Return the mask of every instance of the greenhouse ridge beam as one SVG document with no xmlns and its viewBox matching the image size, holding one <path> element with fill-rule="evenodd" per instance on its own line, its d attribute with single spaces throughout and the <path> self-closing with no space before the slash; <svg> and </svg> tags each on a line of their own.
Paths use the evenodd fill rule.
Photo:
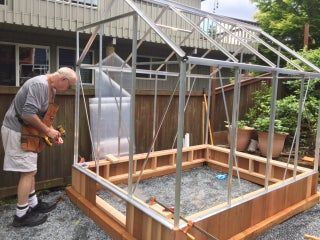
<svg viewBox="0 0 320 240">
<path fill-rule="evenodd" d="M 260 65 L 251 64 L 239 63 L 229 62 L 221 60 L 209 59 L 200 58 L 196 57 L 189 56 L 188 58 L 188 62 L 194 64 L 209 66 L 216 66 L 229 68 L 240 67 L 241 69 L 248 70 L 252 70 L 264 72 L 272 72 L 276 71 L 280 74 L 299 75 L 308 77 L 313 78 L 318 78 L 320 77 L 320 73 L 299 71 L 298 70 L 294 70 L 282 68 L 276 68 Z"/>
</svg>

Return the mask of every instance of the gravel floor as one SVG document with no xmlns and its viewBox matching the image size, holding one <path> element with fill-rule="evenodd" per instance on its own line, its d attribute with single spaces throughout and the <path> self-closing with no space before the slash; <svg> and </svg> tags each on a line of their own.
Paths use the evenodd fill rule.
<svg viewBox="0 0 320 240">
<path fill-rule="evenodd" d="M 91 240 L 96 239 L 107 240 L 112 239 L 108 236 L 77 208 L 72 204 L 64 192 L 65 191 L 54 191 L 47 194 L 40 195 L 41 198 L 46 201 L 52 201 L 56 199 L 61 195 L 64 200 L 60 201 L 56 209 L 49 214 L 48 221 L 42 225 L 31 228 L 13 228 L 10 224 L 12 221 L 12 217 L 15 211 L 15 204 L 0 204 L 0 240 L 10 240 L 21 239 L 25 240 L 30 239 L 43 240 L 52 239 L 56 240 L 63 239 L 82 240 L 89 239 Z M 308 234 L 320 237 L 320 203 L 315 206 L 315 207 L 296 216 L 281 224 L 274 227 L 258 238 L 260 240 L 275 240 L 294 240 L 303 239 L 304 234 Z M 194 177 L 207 175 L 210 177 L 212 173 L 208 173 L 204 168 L 197 173 L 191 171 Z M 220 185 L 221 189 L 225 186 L 220 181 L 227 181 L 225 180 L 219 180 Z M 155 184 L 150 181 L 145 181 L 147 185 Z M 212 179 L 205 182 L 209 185 Z M 138 193 L 143 195 L 143 191 Z M 198 193 L 200 197 L 203 193 Z M 163 189 L 159 189 L 159 191 L 163 191 Z M 116 198 L 112 199 L 116 202 Z M 165 201 L 165 199 L 161 199 L 161 201 Z M 157 181 L 158 178 L 153 180 Z M 145 184 L 143 182 L 141 186 Z M 156 191 L 157 189 L 152 190 Z"/>
<path fill-rule="evenodd" d="M 183 172 L 181 180 L 181 213 L 186 216 L 209 208 L 227 200 L 227 177 L 222 180 L 217 179 L 219 175 L 226 175 L 221 172 L 215 171 L 208 167 L 199 167 L 186 172 Z M 134 194 L 146 202 L 149 201 L 150 197 L 155 196 L 158 201 L 169 207 L 174 206 L 175 196 L 174 197 L 175 181 L 175 174 L 172 174 L 142 181 L 141 181 Z M 233 197 L 238 197 L 244 194 L 254 191 L 261 187 L 246 180 L 241 180 L 241 188 L 240 190 L 237 178 L 233 178 Z M 123 213 L 125 212 L 125 207 L 124 202 L 116 201 L 120 199 L 104 191 L 100 191 L 99 196 Z M 119 185 L 123 188 L 126 188 L 126 185 Z"/>
</svg>

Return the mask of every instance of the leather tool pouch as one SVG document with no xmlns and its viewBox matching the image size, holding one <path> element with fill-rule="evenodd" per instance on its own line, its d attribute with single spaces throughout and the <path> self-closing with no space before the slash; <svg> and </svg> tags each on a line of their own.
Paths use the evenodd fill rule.
<svg viewBox="0 0 320 240">
<path fill-rule="evenodd" d="M 21 148 L 25 151 L 31 151 L 36 153 L 40 153 L 44 148 L 46 144 L 45 144 L 43 139 L 44 135 L 40 133 L 39 132 L 38 130 L 31 126 L 27 125 L 22 125 L 21 136 Z M 48 107 L 48 109 L 42 121 L 46 126 L 51 127 L 54 121 L 57 112 L 59 107 L 57 104 L 51 103 L 50 103 Z"/>
</svg>

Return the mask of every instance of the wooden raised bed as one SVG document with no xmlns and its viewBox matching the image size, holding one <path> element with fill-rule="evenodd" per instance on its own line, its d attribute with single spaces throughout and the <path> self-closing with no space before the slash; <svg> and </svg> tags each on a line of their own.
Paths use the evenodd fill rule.
<svg viewBox="0 0 320 240">
<path fill-rule="evenodd" d="M 225 203 L 189 216 L 187 218 L 206 231 L 219 239 L 245 239 L 252 238 L 274 225 L 279 223 L 302 211 L 314 206 L 319 200 L 317 185 L 318 174 L 314 170 L 301 167 L 297 167 L 297 176 L 295 182 L 292 178 L 294 165 L 289 165 L 285 180 L 282 179 L 287 164 L 272 160 L 268 192 L 263 188 L 239 198 L 233 199 L 230 206 Z M 86 167 L 78 165 L 73 167 L 72 174 L 72 186 L 67 188 L 67 192 L 71 200 L 111 236 L 115 239 L 169 240 L 180 239 L 190 239 L 194 238 L 198 240 L 209 239 L 193 227 L 188 232 L 188 236 L 181 231 L 187 226 L 185 222 L 181 220 L 179 229 L 173 229 L 173 220 L 164 213 L 161 206 L 150 206 L 134 196 L 132 198 L 133 203 L 127 201 L 126 216 L 96 195 L 97 189 L 101 187 L 92 177 L 96 177 L 95 168 L 95 162 L 88 162 Z M 207 165 L 216 170 L 228 172 L 228 161 L 229 149 L 208 145 L 199 145 L 183 149 L 183 170 L 191 169 L 200 166 Z M 99 160 L 99 183 L 105 182 L 111 184 L 128 183 L 128 157 L 120 157 L 108 156 L 106 160 Z M 260 185 L 264 184 L 266 164 L 265 158 L 244 153 L 236 152 L 240 177 L 247 180 Z M 175 173 L 176 150 L 166 150 L 151 153 L 148 162 L 142 176 L 143 179 Z M 146 154 L 135 154 L 134 160 L 133 182 L 138 178 Z M 141 209 L 149 209 L 167 221 L 172 228 L 163 225 Z M 118 188 L 124 194 L 128 194 L 123 190 Z M 234 175 L 237 169 L 234 165 Z"/>
</svg>

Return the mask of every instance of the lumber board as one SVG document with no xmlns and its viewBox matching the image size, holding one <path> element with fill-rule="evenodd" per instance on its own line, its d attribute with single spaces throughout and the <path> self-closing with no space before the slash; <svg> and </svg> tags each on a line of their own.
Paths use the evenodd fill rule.
<svg viewBox="0 0 320 240">
<path fill-rule="evenodd" d="M 110 161 L 112 163 L 116 163 L 120 160 L 118 158 L 111 154 L 109 154 L 106 156 L 106 160 Z"/>
<path fill-rule="evenodd" d="M 251 182 L 255 183 L 259 185 L 264 185 L 264 183 L 265 175 L 253 172 L 248 171 L 250 170 L 241 169 L 234 166 L 233 175 L 236 176 L 237 172 L 236 174 L 237 168 L 238 170 L 241 178 L 242 178 Z M 228 173 L 228 165 L 214 160 L 208 160 L 208 166 L 216 170 L 222 171 Z M 272 178 L 269 180 L 269 184 L 275 183 L 280 181 L 280 180 Z"/>
<path fill-rule="evenodd" d="M 106 158 L 107 159 L 99 160 L 99 165 L 104 165 L 109 163 L 112 162 L 111 164 L 116 164 L 122 162 L 128 162 L 129 160 L 129 156 L 125 156 L 117 157 L 113 155 L 109 154 Z M 175 149 L 168 149 L 170 150 L 165 150 L 152 152 L 149 154 L 149 158 L 156 157 L 164 156 L 168 156 L 174 154 L 176 154 L 177 150 Z M 192 151 L 201 150 L 205 151 L 208 145 L 204 144 L 200 145 L 188 147 L 184 147 L 181 152 L 188 152 Z M 133 156 L 133 160 L 143 160 L 147 157 L 147 153 L 143 153 L 141 154 L 136 154 Z M 87 162 L 89 168 L 90 167 L 94 167 L 95 165 L 95 161 L 89 161 L 91 162 Z"/>
<path fill-rule="evenodd" d="M 120 225 L 125 226 L 126 222 L 126 216 L 122 213 L 113 207 L 101 198 L 98 196 L 96 196 L 96 206 L 106 214 L 120 224 Z"/>
<path fill-rule="evenodd" d="M 127 211 L 130 210 L 127 214 L 127 229 L 131 228 L 132 235 L 136 238 L 140 240 L 177 240 L 176 236 L 178 236 L 181 231 L 178 229 L 169 229 L 164 226 L 160 223 L 153 219 L 142 211 L 134 206 L 128 203 L 127 206 Z M 173 224 L 173 220 L 169 220 L 172 222 Z M 183 239 L 185 238 L 180 238 Z"/>
<path fill-rule="evenodd" d="M 266 163 L 266 158 L 263 157 L 250 154 L 236 151 L 236 156 L 254 160 L 255 161 L 263 163 Z M 214 150 L 221 153 L 229 154 L 230 150 L 231 149 L 225 148 L 224 148 L 212 145 L 208 145 L 208 149 Z M 283 167 L 281 168 L 286 168 L 287 164 L 285 162 L 281 162 L 276 160 L 271 159 L 270 162 L 272 166 Z M 310 171 L 310 169 L 299 166 L 297 168 L 298 172 Z M 291 164 L 289 164 L 288 169 L 293 170 L 294 168 L 295 167 Z"/>
<path fill-rule="evenodd" d="M 320 237 L 313 236 L 308 234 L 305 234 L 304 237 L 305 239 L 314 240 L 320 240 Z"/>
<path fill-rule="evenodd" d="M 83 174 L 82 173 L 84 180 L 85 178 L 85 198 L 89 201 L 94 205 L 96 204 L 96 181 L 87 176 Z"/>
<path fill-rule="evenodd" d="M 150 208 L 158 213 L 168 219 L 172 219 L 173 217 L 173 213 L 167 210 L 163 207 L 156 203 L 154 204 L 149 206 Z"/>
<path fill-rule="evenodd" d="M 100 209 L 82 196 L 76 191 L 71 187 L 67 187 L 66 192 L 71 201 L 78 207 L 89 217 L 98 225 L 109 235 L 113 238 L 111 239 L 120 240 L 135 240 L 137 239 L 131 236 L 126 230 L 126 229 L 113 219 L 108 216 Z"/>
<path fill-rule="evenodd" d="M 279 224 L 284 221 L 292 217 L 297 214 L 306 210 L 312 207 L 318 203 L 319 201 L 319 194 L 315 194 L 300 202 L 293 205 L 278 213 L 253 226 L 240 233 L 236 235 L 229 239 L 235 240 L 250 239 L 251 239 L 256 237 L 270 228 L 275 225 Z"/>
<path fill-rule="evenodd" d="M 143 176 L 142 174 L 141 180 L 156 177 L 167 175 L 175 172 L 176 171 L 176 167 L 177 166 L 173 165 L 171 166 L 167 166 L 159 167 L 155 169 L 148 169 L 143 171 Z M 205 160 L 203 159 L 199 159 L 191 162 L 183 162 L 182 164 L 182 168 L 184 171 L 190 169 L 201 166 L 204 164 Z M 115 184 L 126 183 L 127 183 L 128 178 L 128 174 L 127 173 L 119 175 L 110 177 L 109 181 Z M 133 176 L 133 181 L 134 183 L 137 179 L 141 171 L 137 171 Z"/>
<path fill-rule="evenodd" d="M 236 201 L 241 200 L 241 198 L 233 199 L 231 207 L 223 210 L 217 211 L 214 215 L 209 213 L 227 206 L 227 202 L 187 217 L 187 219 L 192 220 L 198 224 L 201 223 L 206 225 L 205 230 L 218 237 L 218 239 L 228 239 L 246 231 L 254 226 L 260 226 L 259 224 L 275 216 L 280 216 L 277 223 L 281 222 L 285 220 L 280 213 L 283 213 L 284 216 L 292 216 L 297 213 L 305 210 L 315 205 L 319 200 L 319 196 L 317 193 L 306 199 L 306 194 L 307 190 L 305 186 L 308 180 L 306 177 L 295 182 L 273 191 L 267 192 L 250 200 L 241 203 L 237 206 Z M 191 234 L 194 234 L 196 238 L 200 240 L 205 238 L 195 232 L 191 231 Z M 264 192 L 264 189 L 260 189 L 254 192 Z M 208 217 L 204 218 L 202 217 L 208 214 Z M 201 220 L 196 221 L 199 216 Z M 307 178 L 312 178 L 312 175 Z M 252 192 L 247 195 L 253 194 Z"/>
</svg>

